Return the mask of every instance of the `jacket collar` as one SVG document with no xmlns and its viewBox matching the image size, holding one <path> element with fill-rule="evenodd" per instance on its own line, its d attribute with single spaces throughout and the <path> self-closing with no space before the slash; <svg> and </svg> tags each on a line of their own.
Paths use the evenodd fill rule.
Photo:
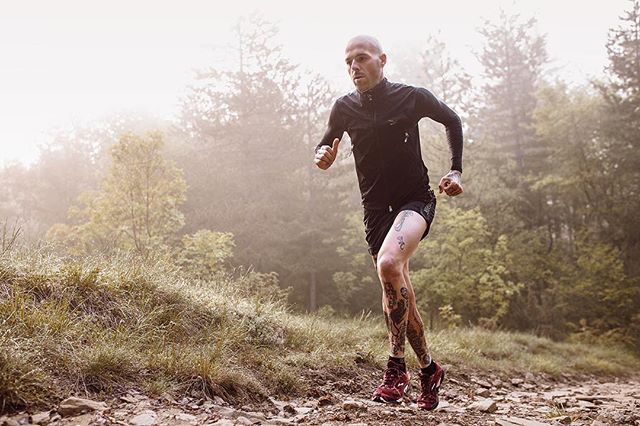
<svg viewBox="0 0 640 426">
<path fill-rule="evenodd" d="M 377 85 L 370 89 L 364 92 L 357 92 L 359 100 L 362 105 L 370 105 L 376 102 L 386 91 L 388 84 L 387 78 L 383 76 L 383 78 Z"/>
</svg>

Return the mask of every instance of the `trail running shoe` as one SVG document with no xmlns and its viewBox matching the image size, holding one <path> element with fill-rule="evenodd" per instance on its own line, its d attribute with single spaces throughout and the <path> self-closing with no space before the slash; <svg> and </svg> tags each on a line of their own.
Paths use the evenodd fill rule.
<svg viewBox="0 0 640 426">
<path fill-rule="evenodd" d="M 410 382 L 410 376 L 405 367 L 389 359 L 382 382 L 375 390 L 372 398 L 374 401 L 391 403 L 392 402 L 399 402 L 408 390 Z"/>
<path fill-rule="evenodd" d="M 439 402 L 438 392 L 441 384 L 444 381 L 445 373 L 441 366 L 433 361 L 436 371 L 431 374 L 427 374 L 419 373 L 419 375 L 421 386 L 421 393 L 417 400 L 417 407 L 424 410 L 433 410 L 438 406 Z"/>
</svg>

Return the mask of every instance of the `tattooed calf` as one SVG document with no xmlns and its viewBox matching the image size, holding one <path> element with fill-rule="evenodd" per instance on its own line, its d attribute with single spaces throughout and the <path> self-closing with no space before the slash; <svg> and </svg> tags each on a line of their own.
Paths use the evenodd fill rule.
<svg viewBox="0 0 640 426">
<path fill-rule="evenodd" d="M 396 334 L 392 334 L 390 337 L 391 345 L 391 351 L 394 356 L 404 355 L 405 338 L 407 331 L 407 327 L 406 323 L 399 326 Z"/>
<path fill-rule="evenodd" d="M 384 285 L 384 295 L 387 300 L 387 303 L 388 309 L 392 309 L 395 304 L 396 300 L 396 293 L 394 288 L 391 282 L 385 282 Z"/>
<path fill-rule="evenodd" d="M 400 292 L 402 297 L 406 300 L 408 300 L 408 289 L 405 287 L 401 287 Z"/>
<path fill-rule="evenodd" d="M 401 299 L 397 301 L 396 306 L 390 311 L 389 315 L 394 324 L 398 324 L 401 323 L 406 314 L 407 308 L 406 300 Z"/>
<path fill-rule="evenodd" d="M 387 325 L 389 333 L 389 339 L 393 355 L 402 355 L 404 352 L 404 343 L 406 338 L 407 332 L 408 296 L 408 291 L 406 287 L 400 287 L 400 297 L 397 297 L 397 293 L 390 282 L 384 283 L 386 301 L 385 312 L 385 321 Z"/>
<path fill-rule="evenodd" d="M 431 358 L 424 334 L 424 327 L 423 322 L 415 308 L 410 311 L 407 321 L 407 338 L 417 357 L 421 365 L 428 365 Z"/>
</svg>

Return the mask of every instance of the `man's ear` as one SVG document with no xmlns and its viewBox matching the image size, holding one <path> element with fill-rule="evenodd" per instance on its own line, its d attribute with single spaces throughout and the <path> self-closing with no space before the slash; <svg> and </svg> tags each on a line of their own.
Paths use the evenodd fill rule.
<svg viewBox="0 0 640 426">
<path fill-rule="evenodd" d="M 384 66 L 385 66 L 387 61 L 387 57 L 386 53 L 381 53 L 379 57 L 381 61 L 381 65 Z"/>
</svg>

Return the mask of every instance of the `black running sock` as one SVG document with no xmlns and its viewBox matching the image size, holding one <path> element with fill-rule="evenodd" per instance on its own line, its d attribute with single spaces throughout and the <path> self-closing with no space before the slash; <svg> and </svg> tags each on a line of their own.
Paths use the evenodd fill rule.
<svg viewBox="0 0 640 426">
<path fill-rule="evenodd" d="M 430 364 L 426 367 L 420 369 L 421 373 L 423 374 L 430 375 L 436 372 L 435 362 L 432 360 Z"/>
<path fill-rule="evenodd" d="M 405 359 L 403 358 L 401 358 L 389 356 L 389 360 L 390 360 L 396 363 L 401 364 L 405 364 Z"/>
<path fill-rule="evenodd" d="M 405 360 L 404 358 L 401 358 L 389 356 L 389 360 L 392 361 L 397 364 L 401 367 L 403 371 L 406 371 L 406 367 Z"/>
</svg>

